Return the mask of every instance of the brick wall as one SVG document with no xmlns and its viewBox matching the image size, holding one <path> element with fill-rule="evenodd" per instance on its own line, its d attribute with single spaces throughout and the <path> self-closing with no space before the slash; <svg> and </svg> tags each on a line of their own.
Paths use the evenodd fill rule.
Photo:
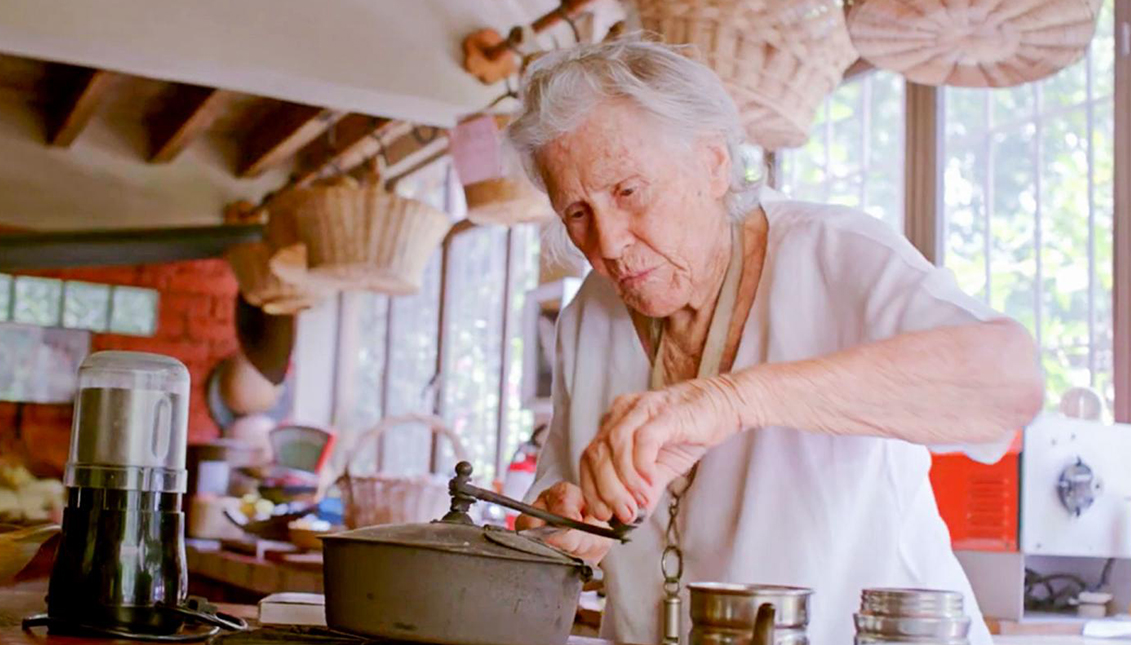
<svg viewBox="0 0 1131 645">
<path fill-rule="evenodd" d="M 234 300 L 238 287 L 226 261 L 216 259 L 124 267 L 88 268 L 34 272 L 41 276 L 152 288 L 160 292 L 157 332 L 154 337 L 139 337 L 111 334 L 92 334 L 91 351 L 120 350 L 153 352 L 172 356 L 182 361 L 189 370 L 192 381 L 189 424 L 189 442 L 202 442 L 218 436 L 219 430 L 208 414 L 205 392 L 207 377 L 216 363 L 237 350 L 234 320 Z M 21 454 L 25 462 L 41 476 L 61 474 L 67 456 L 72 413 L 72 405 L 47 405 L 0 402 L 0 454 Z"/>
</svg>

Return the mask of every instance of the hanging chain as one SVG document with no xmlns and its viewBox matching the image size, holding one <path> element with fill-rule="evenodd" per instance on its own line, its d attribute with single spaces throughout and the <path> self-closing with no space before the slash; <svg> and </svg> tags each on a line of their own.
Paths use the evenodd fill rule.
<svg viewBox="0 0 1131 645">
<path fill-rule="evenodd" d="M 684 564 L 678 518 L 682 501 L 693 482 L 697 469 L 697 463 L 688 474 L 684 486 L 678 491 L 669 487 L 669 498 L 668 511 L 669 519 L 665 537 L 665 547 L 661 556 L 661 571 L 664 579 L 663 645 L 678 645 L 682 634 L 682 603 L 680 595 Z"/>
</svg>

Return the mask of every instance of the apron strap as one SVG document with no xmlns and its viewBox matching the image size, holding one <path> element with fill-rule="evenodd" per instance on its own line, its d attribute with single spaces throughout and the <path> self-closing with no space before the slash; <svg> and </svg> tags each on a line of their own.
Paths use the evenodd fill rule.
<svg viewBox="0 0 1131 645">
<path fill-rule="evenodd" d="M 743 269 L 744 252 L 740 221 L 735 221 L 731 228 L 731 254 L 712 317 L 697 373 L 698 379 L 717 375 L 720 370 L 728 333 L 736 302 Z M 662 319 L 653 318 L 650 322 L 651 327 L 653 352 L 650 379 L 650 390 L 660 389 L 667 385 L 664 377 L 661 356 L 661 347 L 664 340 L 664 324 Z"/>
</svg>

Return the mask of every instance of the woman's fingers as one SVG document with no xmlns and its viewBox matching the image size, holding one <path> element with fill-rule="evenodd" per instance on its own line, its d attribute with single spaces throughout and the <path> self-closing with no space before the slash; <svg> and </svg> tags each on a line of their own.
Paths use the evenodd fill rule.
<svg viewBox="0 0 1131 645">
<path fill-rule="evenodd" d="M 587 449 L 582 458 L 580 469 L 581 490 L 586 501 L 586 506 L 589 513 L 603 521 L 610 519 L 613 513 L 610 507 L 604 501 L 597 488 L 593 472 L 595 466 L 591 461 Z"/>
<path fill-rule="evenodd" d="M 568 482 L 560 482 L 543 491 L 531 504 L 531 506 L 554 513 L 561 516 L 580 521 L 585 515 L 586 508 L 584 496 L 578 487 Z M 547 524 L 543 520 L 526 515 L 521 515 L 516 521 L 516 530 L 526 530 L 540 527 Z"/>
<path fill-rule="evenodd" d="M 610 509 L 615 516 L 623 522 L 630 523 L 635 517 L 637 505 L 632 495 L 626 487 L 613 463 L 613 453 L 604 442 L 595 444 L 595 456 L 590 460 L 595 464 L 592 473 L 597 493 L 604 505 Z M 607 520 L 612 518 L 601 515 L 597 515 L 599 519 Z"/>
<path fill-rule="evenodd" d="M 602 427 L 601 433 L 609 437 L 614 449 L 618 470 L 623 470 L 626 484 L 636 492 L 647 490 L 652 484 L 650 470 L 639 467 L 635 460 L 635 445 L 639 440 L 636 436 L 642 427 L 649 423 L 656 414 L 655 406 L 642 397 L 639 403 L 615 422 Z"/>
</svg>

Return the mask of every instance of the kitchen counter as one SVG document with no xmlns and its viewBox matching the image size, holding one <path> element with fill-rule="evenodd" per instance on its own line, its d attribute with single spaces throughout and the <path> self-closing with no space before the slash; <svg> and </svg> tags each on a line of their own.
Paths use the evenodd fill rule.
<svg viewBox="0 0 1131 645">
<path fill-rule="evenodd" d="M 48 636 L 42 627 L 29 634 L 20 629 L 20 621 L 24 616 L 44 611 L 45 605 L 43 591 L 19 591 L 0 588 L 0 645 L 137 645 L 137 641 L 53 636 Z M 1126 640 L 1091 639 L 1080 636 L 997 636 L 994 645 L 1114 645 L 1131 642 Z M 219 605 L 223 611 L 249 619 L 256 615 L 256 607 L 246 605 Z M 568 645 L 615 645 L 607 640 L 575 636 L 570 638 Z"/>
</svg>

